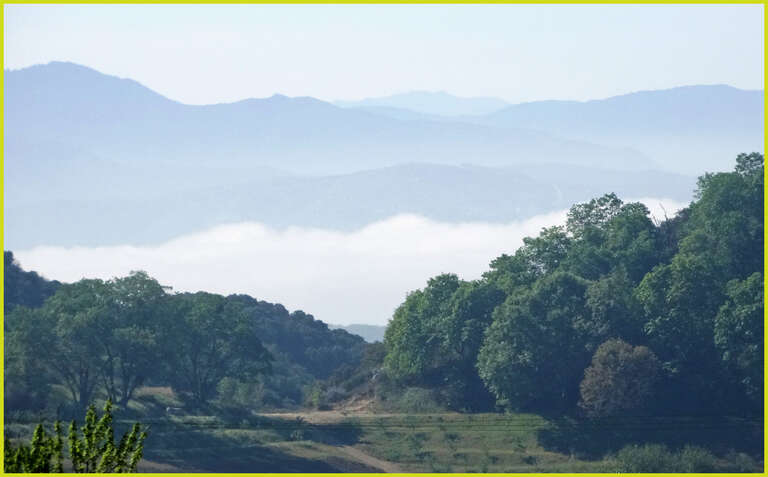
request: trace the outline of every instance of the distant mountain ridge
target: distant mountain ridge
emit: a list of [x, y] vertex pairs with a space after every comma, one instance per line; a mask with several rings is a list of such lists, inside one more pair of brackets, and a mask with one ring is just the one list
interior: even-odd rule
[[[708, 170], [730, 169], [737, 152], [762, 149], [762, 92], [746, 92], [728, 87], [695, 87], [633, 94], [585, 103], [556, 101], [511, 105], [488, 115], [448, 117], [385, 106], [343, 108], [309, 97], [289, 98], [281, 95], [197, 107], [172, 101], [132, 80], [102, 74], [78, 64], [56, 62], [5, 72], [4, 109], [4, 190], [6, 245], [17, 250], [39, 245], [90, 245], [153, 243], [222, 223], [257, 220], [271, 226], [307, 226], [349, 230], [402, 213], [418, 214], [434, 220], [507, 222], [557, 210], [612, 190], [624, 197], [661, 197], [688, 201], [694, 177]], [[680, 169], [683, 175], [661, 170]]]
[[[7, 202], [5, 207], [6, 247], [22, 249], [43, 245], [86, 246], [157, 243], [226, 223], [254, 221], [278, 228], [297, 226], [349, 231], [407, 212], [445, 223], [474, 222], [507, 223], [567, 208], [571, 205], [612, 191], [624, 198], [656, 197], [688, 202], [695, 181], [694, 177], [651, 171], [628, 174], [617, 171], [550, 164], [494, 168], [413, 163], [340, 175], [315, 176], [255, 174], [221, 185], [131, 197], [94, 197], [85, 182], [59, 184], [58, 198]], [[142, 178], [125, 173], [112, 176], [112, 185], [127, 189]]]
[[328, 325], [330, 329], [342, 329], [352, 334], [360, 336], [368, 343], [383, 342], [386, 329], [386, 326], [371, 325], [363, 324], [352, 324], [348, 325]]
[[760, 90], [742, 90], [725, 85], [695, 85], [655, 91], [642, 91], [604, 99], [581, 102], [569, 101], [544, 101], [513, 105], [484, 117], [478, 121], [483, 124], [501, 127], [517, 128], [522, 126], [566, 138], [614, 146], [623, 146], [640, 150], [670, 170], [692, 173], [717, 170], [728, 170], [730, 166], [723, 159], [731, 160], [738, 152], [764, 151], [764, 92]]
[[[638, 91], [602, 99], [584, 101], [550, 100], [511, 104], [498, 100], [498, 105], [505, 105], [483, 114], [467, 111], [461, 113], [456, 109], [438, 116], [436, 107], [426, 108], [419, 98], [430, 93], [412, 93], [383, 98], [373, 98], [352, 102], [336, 102], [345, 106], [403, 120], [455, 121], [499, 127], [535, 130], [557, 137], [617, 147], [627, 147], [643, 152], [669, 170], [691, 174], [697, 174], [711, 170], [728, 170], [731, 166], [722, 158], [733, 158], [738, 152], [763, 150], [764, 90], [742, 90], [726, 85], [691, 85], [660, 90]], [[446, 104], [444, 111], [449, 110], [451, 104], [466, 100], [444, 94], [428, 96], [434, 103], [441, 100]]]
[[[491, 166], [506, 166], [533, 160], [633, 170], [652, 168], [654, 163], [639, 152], [561, 139], [533, 131], [504, 129], [477, 124], [425, 121], [402, 121], [368, 112], [341, 108], [313, 98], [290, 98], [278, 95], [263, 99], [248, 99], [233, 103], [198, 106], [185, 105], [165, 98], [133, 81], [105, 75], [85, 67], [68, 63], [51, 63], [5, 73], [5, 127], [9, 172], [14, 172], [21, 160], [33, 165], [57, 155], [57, 163], [69, 162], [85, 154], [116, 161], [142, 162], [170, 161], [182, 165], [197, 165], [216, 161], [220, 166], [237, 167], [267, 166], [295, 172], [321, 174], [346, 172], [426, 160], [446, 164], [472, 163]], [[62, 151], [73, 151], [75, 157], [64, 157]]]
[[348, 108], [353, 107], [357, 108], [366, 107], [380, 107], [404, 109], [428, 115], [447, 116], [482, 115], [489, 114], [501, 110], [511, 104], [499, 98], [487, 97], [457, 97], [442, 91], [436, 92], [414, 91], [383, 97], [362, 99], [357, 101], [342, 100], [334, 101], [335, 105]]

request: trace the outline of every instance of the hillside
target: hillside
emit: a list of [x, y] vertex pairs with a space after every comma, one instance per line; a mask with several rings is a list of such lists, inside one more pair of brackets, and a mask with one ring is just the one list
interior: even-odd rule
[[[386, 168], [323, 177], [265, 174], [242, 175], [230, 184], [185, 190], [138, 194], [128, 197], [91, 196], [92, 192], [76, 183], [60, 185], [62, 197], [5, 201], [6, 247], [24, 249], [42, 245], [81, 246], [98, 246], [122, 244], [152, 244], [226, 223], [253, 221], [276, 227], [299, 226], [348, 231], [403, 213], [415, 214], [437, 221], [452, 223], [467, 222], [507, 223], [564, 209], [574, 202], [586, 200], [608, 189], [626, 197], [655, 197], [687, 202], [694, 183], [693, 177], [651, 171], [637, 172], [628, 176], [618, 171], [559, 165], [524, 165], [514, 168], [494, 168], [429, 164], [407, 164]], [[130, 181], [131, 174], [109, 175], [113, 181]], [[55, 195], [49, 190], [39, 195]]]
[[70, 164], [84, 156], [134, 164], [163, 161], [190, 166], [214, 161], [220, 166], [247, 168], [255, 166], [268, 166], [305, 173], [343, 172], [425, 160], [447, 164], [465, 163], [469, 158], [478, 165], [509, 165], [534, 160], [629, 169], [647, 169], [653, 162], [637, 152], [559, 139], [545, 134], [471, 124], [418, 121], [405, 122], [352, 109], [346, 109], [309, 97], [290, 98], [278, 95], [262, 99], [247, 99], [233, 103], [201, 106], [184, 105], [165, 98], [134, 81], [108, 76], [79, 65], [55, 62], [5, 73], [5, 123], [7, 139], [6, 172], [16, 172], [31, 167], [39, 170], [41, 164]]
[[57, 281], [50, 281], [33, 271], [25, 271], [15, 259], [13, 253], [9, 251], [4, 251], [4, 273], [3, 277], [4, 293], [4, 314], [6, 315], [18, 306], [35, 307], [40, 307], [48, 297], [54, 294], [61, 284]]
[[763, 151], [763, 90], [742, 90], [725, 85], [694, 85], [661, 90], [640, 91], [602, 99], [583, 101], [551, 100], [512, 104], [493, 98], [460, 98], [444, 93], [414, 92], [387, 97], [338, 102], [342, 106], [402, 120], [423, 120], [480, 124], [505, 128], [522, 128], [546, 133], [558, 137], [619, 147], [629, 147], [651, 157], [661, 169], [688, 174], [699, 174], [703, 171], [726, 171], [729, 165], [722, 160], [746, 149]]
[[703, 171], [726, 171], [730, 165], [723, 160], [745, 150], [763, 151], [764, 92], [739, 89], [724, 85], [697, 85], [654, 91], [642, 91], [600, 100], [584, 101], [541, 101], [512, 105], [478, 119], [479, 123], [501, 127], [519, 128], [524, 127], [572, 139], [609, 145], [630, 147], [643, 152], [669, 170], [697, 175]]
[[[172, 293], [144, 275], [137, 274], [105, 283], [99, 280], [85, 280], [72, 284], [47, 281], [35, 273], [23, 271], [11, 252], [5, 251], [6, 359], [6, 409], [47, 408], [65, 404], [67, 400], [55, 388], [67, 382], [60, 381], [55, 372], [43, 371], [40, 367], [46, 359], [60, 359], [61, 355], [48, 356], [42, 350], [35, 365], [37, 376], [29, 376], [28, 352], [48, 330], [44, 329], [54, 325], [57, 317], [48, 313], [57, 306], [73, 307], [93, 314], [97, 321], [63, 326], [86, 326], [91, 337], [105, 343], [118, 337], [108, 338], [101, 324], [117, 318], [112, 325], [120, 329], [119, 321], [128, 318], [98, 301], [96, 289], [115, 289], [109, 293], [119, 293], [123, 290], [132, 289], [143, 317], [154, 316], [157, 323], [137, 322], [130, 325], [148, 335], [159, 345], [166, 338], [176, 352], [181, 352], [196, 339], [192, 335], [195, 326], [210, 326], [194, 321], [187, 323], [188, 329], [183, 329], [182, 321], [195, 314], [195, 308], [207, 311], [207, 319], [226, 320], [235, 319], [232, 310], [249, 330], [250, 342], [243, 344], [249, 348], [265, 348], [271, 356], [271, 371], [250, 382], [244, 374], [226, 375], [222, 381], [214, 381], [211, 396], [216, 396], [219, 391], [216, 386], [223, 386], [231, 392], [228, 403], [266, 408], [289, 408], [301, 405], [304, 400], [305, 389], [317, 380], [327, 378], [342, 366], [355, 366], [359, 363], [366, 345], [362, 338], [341, 329], [330, 329], [326, 324], [299, 310], [290, 312], [281, 305], [258, 300], [246, 295], [221, 296], [209, 294]], [[179, 359], [163, 350], [147, 345], [137, 336], [134, 345], [144, 356], [133, 359], [156, 360], [163, 364], [143, 371], [136, 377], [138, 384], [147, 381], [159, 385], [181, 386], [164, 368]], [[83, 369], [95, 370], [101, 360], [101, 345], [94, 345], [86, 354], [77, 355], [87, 363]], [[82, 342], [77, 340], [60, 345], [76, 347]], [[241, 339], [228, 335], [217, 339], [226, 341]], [[213, 335], [218, 332], [211, 328], [204, 332]], [[45, 384], [35, 383], [29, 379], [41, 379]], [[86, 300], [75, 304], [67, 300]], [[67, 339], [50, 336], [50, 340]], [[154, 328], [162, 321], [162, 329]]]
[[[639, 93], [590, 102], [542, 102], [514, 105], [484, 116], [443, 117], [383, 106], [342, 108], [311, 98], [274, 97], [205, 106], [191, 106], [172, 101], [131, 80], [105, 75], [83, 66], [57, 62], [6, 72], [4, 190], [6, 246], [16, 250], [42, 245], [98, 245], [155, 243], [224, 223], [254, 221], [277, 227], [297, 225], [350, 230], [405, 212], [444, 222], [482, 221], [508, 222], [558, 210], [610, 189], [623, 197], [655, 197], [689, 201], [694, 176], [708, 169], [722, 169], [719, 151], [750, 143], [755, 150], [762, 149], [761, 93], [725, 87], [695, 87]], [[683, 164], [684, 175], [659, 171], [671, 164]]]
[[[613, 193], [571, 206], [564, 225], [545, 228], [535, 237], [528, 237], [514, 253], [495, 257], [481, 279], [466, 280], [453, 273], [442, 273], [429, 279], [424, 288], [408, 293], [389, 321], [385, 335], [383, 367], [393, 382], [407, 388], [421, 388], [421, 402], [430, 399], [455, 410], [497, 409], [599, 418], [621, 416], [762, 416], [763, 376], [764, 157], [759, 153], [739, 154], [733, 171], [700, 176], [691, 205], [663, 221], [653, 220], [644, 204], [623, 201]], [[403, 393], [393, 389], [388, 396], [395, 400]]]

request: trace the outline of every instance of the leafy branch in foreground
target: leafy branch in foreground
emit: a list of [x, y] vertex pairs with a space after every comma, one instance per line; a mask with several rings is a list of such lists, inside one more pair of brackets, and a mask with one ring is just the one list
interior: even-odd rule
[[[83, 427], [79, 431], [75, 421], [71, 421], [67, 438], [72, 471], [79, 473], [131, 473], [136, 471], [137, 466], [143, 455], [143, 444], [148, 434], [146, 429], [139, 423], [135, 423], [130, 432], [124, 434], [117, 444], [114, 439], [112, 403], [108, 400], [104, 408], [104, 414], [99, 419], [93, 404], [87, 411]], [[14, 447], [8, 438], [5, 439], [4, 460], [4, 473], [63, 473], [63, 440], [61, 423], [56, 421], [53, 435], [48, 435], [41, 424], [36, 427], [32, 440], [28, 447], [22, 444], [18, 447]]]

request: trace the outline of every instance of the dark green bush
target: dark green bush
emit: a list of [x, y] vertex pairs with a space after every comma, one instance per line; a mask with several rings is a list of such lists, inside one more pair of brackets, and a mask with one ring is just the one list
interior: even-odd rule
[[700, 447], [692, 446], [686, 446], [677, 456], [679, 468], [678, 472], [695, 473], [708, 473], [717, 471], [714, 456], [708, 451]]
[[625, 447], [618, 452], [615, 457], [617, 465], [616, 471], [624, 473], [703, 473], [716, 471], [715, 458], [710, 452], [702, 448], [688, 445], [678, 452], [671, 452], [666, 446], [659, 444], [646, 444], [644, 445], [632, 445]]
[[616, 456], [617, 466], [616, 472], [633, 473], [644, 473], [675, 472], [675, 463], [673, 455], [664, 445], [658, 444], [647, 444], [642, 446], [636, 445], [632, 445], [625, 447], [618, 452]]

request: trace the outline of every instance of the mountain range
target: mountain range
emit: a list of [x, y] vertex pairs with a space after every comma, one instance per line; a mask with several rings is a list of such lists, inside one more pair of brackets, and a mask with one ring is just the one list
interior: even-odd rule
[[436, 92], [418, 91], [411, 92], [376, 98], [367, 98], [357, 101], [348, 101], [338, 100], [334, 102], [335, 105], [348, 108], [386, 108], [406, 110], [434, 116], [457, 116], [489, 114], [501, 110], [511, 104], [499, 98], [487, 97], [476, 97], [466, 98], [454, 96], [443, 91]]
[[262, 99], [249, 99], [233, 103], [202, 106], [185, 105], [163, 97], [134, 81], [105, 75], [88, 68], [67, 63], [52, 63], [5, 73], [5, 131], [9, 149], [35, 154], [37, 161], [56, 154], [65, 161], [80, 157], [85, 153], [114, 161], [146, 164], [167, 161], [189, 165], [210, 164], [226, 167], [268, 166], [292, 172], [321, 174], [349, 172], [409, 162], [432, 162], [446, 164], [472, 163], [489, 166], [507, 166], [532, 160], [636, 170], [649, 168], [654, 164], [648, 157], [625, 148], [609, 148], [584, 142], [565, 140], [530, 130], [451, 122], [411, 121], [406, 122], [353, 109], [343, 108], [309, 97], [290, 98], [278, 95]]
[[388, 103], [378, 100], [340, 106], [308, 97], [290, 98], [282, 96], [203, 106], [186, 105], [164, 97], [135, 81], [110, 76], [77, 64], [56, 62], [5, 72], [4, 101], [5, 245], [18, 250], [38, 245], [106, 245], [120, 243], [150, 243], [226, 222], [253, 220], [276, 226], [314, 226], [348, 230], [400, 213], [414, 213], [446, 222], [473, 221], [506, 222], [560, 209], [612, 190], [625, 197], [659, 197], [688, 200], [695, 176], [709, 170], [730, 169], [736, 153], [762, 149], [762, 91], [745, 91], [725, 86], [699, 86], [638, 93], [591, 102], [542, 102], [513, 105], [487, 98], [455, 98], [445, 93], [403, 95]]
[[[699, 174], [705, 171], [729, 169], [731, 157], [741, 151], [763, 151], [764, 95], [763, 90], [742, 90], [725, 85], [694, 85], [654, 91], [642, 91], [598, 100], [582, 101], [537, 101], [511, 105], [499, 99], [494, 102], [489, 98], [458, 98], [442, 93], [419, 92], [352, 102], [335, 102], [343, 106], [406, 121], [448, 121], [542, 132], [555, 137], [615, 147], [628, 147], [650, 157], [661, 169], [689, 174]], [[441, 114], [436, 111], [450, 111]]]
[[505, 223], [567, 208], [571, 205], [612, 191], [624, 198], [657, 197], [687, 201], [696, 181], [691, 177], [654, 171], [639, 171], [630, 175], [623, 172], [573, 166], [521, 166], [513, 168], [490, 168], [475, 166], [450, 166], [418, 163], [323, 177], [288, 175], [253, 174], [247, 181], [170, 193], [163, 196], [138, 194], [134, 197], [114, 197], [109, 200], [80, 196], [73, 190], [70, 197], [23, 202], [14, 201], [5, 208], [6, 246], [21, 249], [39, 245], [86, 246], [156, 243], [225, 223], [255, 221], [282, 228], [295, 225], [349, 231], [398, 214], [409, 213], [444, 222], [484, 222]]
[[383, 342], [386, 329], [386, 326], [371, 325], [365, 324], [351, 324], [349, 325], [327, 325], [331, 329], [342, 329], [351, 334], [357, 335], [363, 338], [367, 343]]

